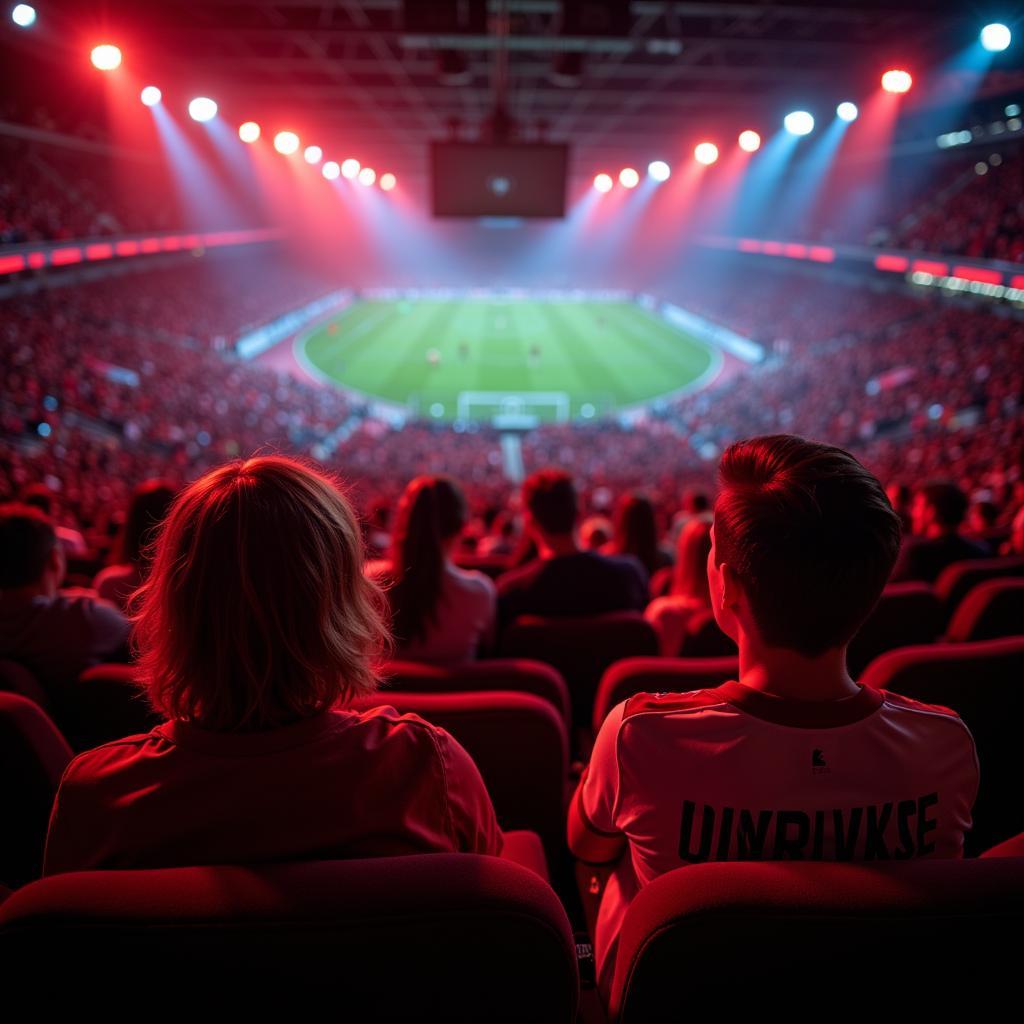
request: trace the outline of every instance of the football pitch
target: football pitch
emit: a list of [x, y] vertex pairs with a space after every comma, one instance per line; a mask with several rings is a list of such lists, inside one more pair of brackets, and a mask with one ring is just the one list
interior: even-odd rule
[[419, 298], [356, 302], [339, 315], [296, 340], [296, 356], [313, 374], [342, 386], [405, 407], [422, 416], [446, 420], [463, 419], [490, 420], [502, 415], [551, 420], [600, 416], [688, 388], [698, 387], [716, 373], [721, 356], [698, 339], [664, 322], [657, 315], [627, 301], [557, 301]]

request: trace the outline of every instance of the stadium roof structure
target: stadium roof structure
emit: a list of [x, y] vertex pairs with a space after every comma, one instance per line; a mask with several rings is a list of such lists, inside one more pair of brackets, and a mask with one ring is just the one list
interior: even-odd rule
[[[571, 142], [585, 165], [663, 155], [667, 141], [713, 131], [734, 134], [746, 127], [772, 131], [788, 109], [865, 97], [887, 66], [907, 66], [916, 74], [937, 68], [978, 35], [978, 14], [967, 4], [929, 0], [797, 0], [786, 2], [670, 2], [614, 0], [601, 5], [571, 0], [468, 0], [469, 24], [463, 32], [443, 27], [437, 11], [455, 5], [423, 0], [182, 0], [146, 3], [108, 0], [103, 4], [69, 0], [59, 5], [67, 15], [84, 17], [101, 6], [105, 25], [135, 33], [127, 45], [144, 46], [148, 65], [225, 102], [260, 120], [267, 111], [300, 117], [320, 133], [336, 133], [385, 159], [399, 174], [423, 170], [427, 141], [452, 137], [475, 138], [486, 132], [493, 111], [496, 75], [503, 75], [506, 112], [522, 137]], [[605, 8], [608, 23], [596, 30], [586, 13], [596, 5]], [[1020, 67], [1012, 53], [999, 63], [1003, 71]]]

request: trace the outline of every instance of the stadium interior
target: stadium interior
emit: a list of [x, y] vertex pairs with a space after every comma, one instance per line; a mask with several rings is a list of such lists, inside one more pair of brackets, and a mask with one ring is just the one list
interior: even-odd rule
[[[51, 998], [108, 1010], [126, 997], [199, 984], [223, 1007], [310, 1017], [329, 1008], [348, 1019], [604, 1022], [681, 1019], [685, 1010], [759, 1012], [787, 992], [852, 1008], [947, 1009], [958, 998], [982, 1015], [1020, 1003], [1015, 981], [1024, 916], [1024, 781], [1019, 736], [1024, 714], [1024, 4], [876, 0], [693, 2], [649, 0], [41, 0], [0, 10], [0, 515], [47, 529], [60, 563], [46, 597], [20, 569], [30, 542], [0, 526], [0, 968], [14, 1021]], [[55, 870], [56, 800], [87, 753], [190, 717], [154, 697], [155, 608], [179, 510], [224, 464], [283, 455], [336, 482], [358, 518], [368, 579], [388, 610], [394, 644], [374, 661], [378, 689], [345, 691], [352, 714], [388, 706], [447, 731], [477, 767], [505, 840], [501, 857], [464, 847], [313, 844], [297, 852], [197, 858], [184, 821], [169, 858], [122, 855], [118, 820], [162, 780], [112, 806], [104, 856]], [[775, 832], [776, 854], [729, 855], [728, 824], [706, 855], [689, 857], [677, 824], [678, 868], [637, 882], [612, 959], [602, 946], [600, 910], [619, 866], [582, 856], [574, 815], [609, 840], [585, 805], [609, 722], [652, 694], [689, 695], [748, 682], [751, 658], [714, 603], [716, 497], [730, 487], [719, 471], [739, 441], [790, 434], [848, 452], [879, 484], [904, 533], [892, 573], [844, 652], [851, 685], [962, 719], [975, 743], [981, 780], [956, 854], [937, 856], [792, 854]], [[482, 606], [445, 612], [436, 577], [422, 628], [407, 618], [416, 583], [415, 512], [429, 498], [436, 565]], [[120, 622], [117, 641], [75, 659], [86, 625], [55, 626], [28, 641], [24, 608], [66, 599]], [[582, 572], [531, 605], [542, 563], [585, 556], [641, 587], [627, 598]], [[876, 967], [862, 980], [868, 950], [906, 973], [957, 981], [892, 998]], [[567, 485], [573, 521], [549, 530], [535, 495]], [[167, 500], [141, 528], [133, 510], [158, 481]], [[894, 777], [888, 811], [895, 832], [909, 781]], [[244, 573], [224, 591], [232, 608], [259, 583]], [[858, 768], [833, 786], [853, 806]], [[216, 624], [178, 645], [216, 645]], [[239, 566], [227, 557], [207, 570], [231, 581]], [[709, 777], [731, 763], [720, 749], [706, 763]], [[274, 611], [261, 625], [270, 635], [290, 613]]]

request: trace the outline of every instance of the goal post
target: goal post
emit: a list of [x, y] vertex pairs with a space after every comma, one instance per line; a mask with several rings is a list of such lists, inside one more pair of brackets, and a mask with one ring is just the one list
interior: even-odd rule
[[529, 429], [541, 422], [568, 422], [570, 418], [570, 398], [567, 392], [559, 391], [462, 391], [457, 396], [457, 420], [488, 420], [498, 429]]

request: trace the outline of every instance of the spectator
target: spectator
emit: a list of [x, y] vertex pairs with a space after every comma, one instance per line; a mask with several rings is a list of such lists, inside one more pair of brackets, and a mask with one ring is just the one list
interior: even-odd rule
[[17, 504], [0, 505], [0, 658], [12, 659], [28, 668], [55, 702], [59, 702], [66, 686], [74, 682], [83, 670], [101, 662], [125, 657], [129, 626], [114, 606], [96, 598], [92, 591], [58, 590], [65, 573], [66, 554], [51, 520], [36, 507]]
[[68, 556], [74, 558], [86, 558], [90, 552], [84, 537], [80, 531], [56, 523], [56, 503], [53, 491], [44, 483], [26, 486], [21, 495], [21, 503], [40, 509], [50, 520], [54, 521], [56, 534]]
[[944, 568], [957, 561], [988, 557], [992, 553], [986, 544], [963, 537], [958, 531], [967, 513], [968, 501], [962, 490], [953, 483], [942, 481], [934, 481], [918, 487], [915, 491], [911, 507], [913, 536], [906, 538], [892, 577], [894, 581], [912, 580], [934, 583]]
[[467, 511], [464, 497], [454, 481], [446, 477], [421, 476], [409, 483], [398, 505], [390, 561], [367, 570], [390, 580], [388, 595], [392, 612], [392, 626], [400, 658], [443, 664], [458, 664], [474, 659], [481, 647], [487, 648], [493, 641], [496, 610], [496, 593], [493, 581], [481, 572], [459, 569], [450, 558], [466, 521]]
[[710, 524], [703, 519], [695, 518], [689, 521], [680, 533], [669, 595], [652, 600], [645, 611], [645, 616], [658, 633], [660, 651], [663, 656], [679, 656], [688, 623], [695, 612], [712, 610], [707, 577], [707, 560], [711, 549]]
[[650, 499], [644, 495], [634, 491], [627, 491], [620, 496], [615, 509], [613, 538], [603, 551], [608, 554], [634, 557], [645, 570], [649, 578], [660, 569], [671, 565], [671, 558], [659, 548], [655, 508]]
[[613, 708], [600, 730], [589, 765], [570, 805], [569, 848], [585, 862], [615, 862], [599, 907], [595, 946], [601, 987], [606, 991], [612, 976], [618, 934], [627, 907], [639, 890], [657, 876], [687, 863], [734, 859], [903, 859], [922, 856], [959, 857], [979, 782], [974, 742], [956, 713], [857, 685], [846, 672], [846, 646], [878, 600], [899, 550], [900, 524], [877, 480], [843, 450], [784, 435], [739, 442], [723, 455], [708, 571], [713, 610], [721, 627], [740, 646], [740, 680], [690, 694], [639, 694]]
[[62, 779], [51, 819], [44, 863], [44, 874], [101, 868], [142, 868], [463, 851], [496, 855], [503, 843], [488, 794], [470, 756], [444, 731], [386, 707], [360, 713], [343, 709], [344, 701], [375, 689], [374, 662], [386, 648], [383, 595], [363, 574], [360, 529], [348, 502], [327, 477], [287, 458], [267, 457], [222, 465], [186, 489], [175, 501], [160, 537], [137, 623], [141, 673], [151, 703], [170, 720], [150, 732], [101, 746], [74, 759]]
[[538, 555], [532, 562], [499, 577], [499, 623], [508, 624], [520, 615], [567, 616], [591, 615], [626, 609], [642, 610], [647, 601], [647, 583], [639, 566], [631, 559], [605, 556], [591, 551], [580, 551], [575, 534], [578, 512], [576, 492], [571, 477], [562, 471], [550, 469], [534, 473], [523, 483], [522, 498], [525, 531], [536, 543]]
[[127, 611], [129, 598], [141, 586], [149, 567], [156, 530], [165, 517], [175, 495], [175, 488], [167, 482], [159, 479], [150, 479], [139, 485], [133, 494], [119, 542], [118, 562], [100, 570], [92, 584], [100, 597]]

